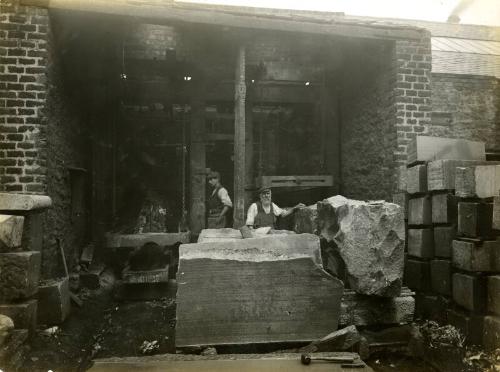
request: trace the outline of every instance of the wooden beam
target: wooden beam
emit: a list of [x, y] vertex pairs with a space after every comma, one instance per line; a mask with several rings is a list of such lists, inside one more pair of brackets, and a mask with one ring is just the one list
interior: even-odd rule
[[245, 212], [253, 201], [253, 196], [254, 192], [252, 189], [254, 185], [254, 166], [253, 155], [254, 151], [253, 124], [253, 91], [249, 91], [247, 95], [246, 105], [245, 120], [245, 162], [246, 164], [245, 169], [246, 173], [245, 186]]
[[[142, 19], [151, 22], [161, 23], [167, 21], [186, 23], [206, 24], [240, 28], [272, 30], [290, 32], [295, 32], [375, 39], [389, 39], [393, 40], [406, 39], [420, 40], [424, 34], [424, 30], [414, 27], [385, 24], [375, 24], [358, 20], [346, 19], [341, 19], [329, 22], [305, 18], [289, 19], [270, 15], [241, 14], [241, 8], [236, 7], [234, 12], [216, 10], [182, 6], [173, 2], [166, 2], [160, 5], [151, 5], [151, 2], [125, 2], [117, 0], [49, 0], [39, 2], [48, 8], [79, 11], [131, 17], [138, 20]], [[29, 5], [34, 0], [21, 0]]]
[[235, 109], [234, 164], [234, 212], [233, 216], [234, 222], [234, 227], [238, 228], [244, 225], [245, 221], [245, 175], [246, 171], [245, 154], [245, 108], [246, 94], [245, 71], [245, 46], [240, 46], [238, 52], [235, 76]]

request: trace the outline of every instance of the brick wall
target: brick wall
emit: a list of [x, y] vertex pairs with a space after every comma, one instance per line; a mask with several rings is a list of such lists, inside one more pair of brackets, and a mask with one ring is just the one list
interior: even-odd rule
[[464, 75], [432, 74], [432, 123], [429, 127], [429, 134], [433, 135], [482, 141], [486, 143], [486, 151], [500, 151], [500, 118], [499, 114], [500, 108], [500, 81], [494, 77]]
[[47, 87], [46, 82], [47, 46], [49, 27], [48, 13], [45, 9], [30, 8], [18, 6], [15, 1], [3, 0], [0, 6], [0, 128], [0, 191], [6, 191], [28, 193], [44, 193], [46, 181], [45, 145], [46, 117], [43, 107], [45, 103]]
[[431, 116], [431, 67], [432, 59], [431, 52], [430, 35], [428, 32], [420, 41], [397, 41], [395, 44], [395, 52], [394, 57], [397, 69], [396, 73], [397, 77], [395, 92], [397, 125], [396, 123], [397, 137], [397, 149], [395, 153], [395, 159], [398, 164], [405, 165], [407, 158], [407, 146], [411, 139], [417, 136], [428, 132]]

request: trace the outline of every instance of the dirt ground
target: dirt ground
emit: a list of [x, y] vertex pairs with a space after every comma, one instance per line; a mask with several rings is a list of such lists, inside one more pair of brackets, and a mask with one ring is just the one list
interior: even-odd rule
[[[42, 328], [32, 339], [30, 352], [22, 369], [24, 371], [86, 371], [91, 365], [92, 359], [97, 358], [135, 356], [154, 354], [175, 353], [174, 331], [175, 327], [175, 288], [171, 287], [162, 300], [148, 301], [121, 301], [114, 298], [114, 281], [111, 275], [105, 275], [101, 281], [102, 287], [98, 290], [80, 293], [85, 299], [82, 308], [73, 305], [71, 315], [65, 323], [59, 327], [58, 332], [52, 335], [45, 335]], [[372, 358], [366, 362], [377, 372], [434, 372], [435, 370], [421, 361], [398, 355], [379, 355]], [[151, 350], [144, 352], [145, 341], [151, 343], [156, 341], [155, 345], [149, 344]]]

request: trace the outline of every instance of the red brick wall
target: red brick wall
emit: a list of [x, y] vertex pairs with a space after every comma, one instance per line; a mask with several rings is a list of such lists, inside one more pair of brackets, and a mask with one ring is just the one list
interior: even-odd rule
[[19, 6], [14, 1], [2, 0], [0, 8], [0, 152], [0, 190], [25, 193], [44, 193], [46, 180], [45, 153], [45, 131], [46, 119], [44, 109], [47, 88], [46, 83], [47, 45], [49, 28], [48, 10]]

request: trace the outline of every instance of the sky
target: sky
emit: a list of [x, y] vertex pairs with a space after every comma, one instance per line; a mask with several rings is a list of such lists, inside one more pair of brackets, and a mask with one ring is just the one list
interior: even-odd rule
[[453, 11], [458, 11], [462, 24], [475, 24], [495, 26], [500, 26], [500, 0], [180, 0], [190, 2], [247, 6], [324, 11], [343, 12], [347, 15], [366, 16], [386, 18], [394, 18], [415, 19], [432, 21], [445, 22]]

